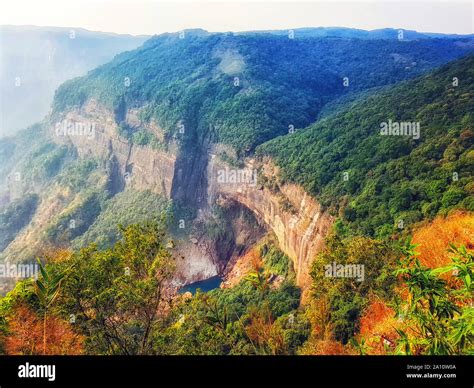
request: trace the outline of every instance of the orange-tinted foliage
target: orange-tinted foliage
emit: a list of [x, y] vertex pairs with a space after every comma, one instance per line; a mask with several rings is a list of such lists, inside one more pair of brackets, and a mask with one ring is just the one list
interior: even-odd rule
[[360, 337], [364, 338], [370, 349], [369, 354], [386, 354], [386, 348], [393, 348], [397, 335], [395, 329], [398, 325], [394, 310], [386, 305], [382, 300], [375, 300], [368, 306], [360, 320]]
[[[448, 250], [450, 242], [457, 246], [464, 245], [469, 249], [474, 249], [474, 214], [458, 211], [446, 217], [441, 216], [422, 226], [414, 232], [412, 242], [417, 245], [416, 250], [421, 264], [430, 268], [436, 268], [447, 265], [451, 262]], [[397, 337], [395, 327], [401, 328], [411, 336], [419, 335], [412, 332], [410, 327], [399, 321], [394, 317], [394, 311], [381, 301], [373, 301], [366, 310], [360, 320], [360, 337], [365, 339], [370, 349], [369, 353], [378, 354], [384, 354], [386, 346], [391, 346]], [[396, 293], [404, 300], [410, 297], [407, 287], [402, 283], [396, 287]], [[449, 277], [449, 273], [444, 276]]]
[[264, 310], [260, 311], [257, 310], [252, 312], [249, 325], [246, 328], [246, 332], [250, 340], [260, 345], [264, 344], [271, 337], [272, 327], [273, 323], [269, 312]]
[[350, 350], [341, 343], [337, 341], [329, 339], [324, 340], [320, 340], [310, 339], [305, 345], [301, 354], [306, 355], [346, 355], [351, 354]]
[[266, 348], [270, 350], [271, 354], [277, 355], [278, 354], [284, 354], [285, 350], [285, 340], [281, 329], [274, 323], [269, 310], [264, 308], [265, 309], [252, 311], [250, 315], [250, 322], [245, 329], [247, 335], [250, 340], [261, 348]]
[[307, 315], [311, 323], [312, 332], [311, 334], [314, 338], [319, 340], [328, 339], [332, 338], [332, 329], [330, 317], [330, 304], [328, 298], [322, 297], [316, 300], [313, 300], [307, 309]]
[[341, 343], [335, 340], [333, 334], [333, 329], [330, 318], [330, 304], [327, 298], [323, 297], [316, 300], [312, 300], [306, 309], [306, 317], [310, 320], [312, 329], [311, 334], [309, 339], [299, 351], [300, 354], [305, 355], [336, 355], [351, 354], [351, 348], [345, 346]]
[[63, 262], [67, 260], [71, 257], [72, 253], [70, 249], [58, 247], [50, 246], [45, 246], [39, 251], [37, 256], [43, 258], [45, 262], [52, 263], [59, 263]]
[[[6, 354], [13, 355], [28, 355], [43, 354], [43, 319], [28, 308], [24, 306], [19, 306], [14, 311], [11, 318], [8, 322], [9, 333], [5, 341], [5, 348]], [[47, 346], [46, 353], [49, 355], [77, 355], [83, 353], [83, 338], [73, 332], [68, 323], [55, 317], [48, 316], [47, 321]]]
[[236, 260], [235, 264], [230, 266], [231, 270], [226, 274], [225, 279], [221, 286], [223, 288], [228, 288], [236, 286], [243, 278], [253, 271], [258, 271], [263, 265], [262, 259], [258, 251], [258, 248], [254, 247]]
[[447, 251], [450, 242], [457, 246], [464, 245], [469, 249], [474, 249], [474, 214], [459, 211], [446, 217], [439, 216], [429, 224], [423, 226], [414, 232], [412, 242], [420, 245], [415, 249], [419, 254], [420, 262], [424, 265], [431, 268], [435, 268], [446, 265], [450, 263], [450, 255]]

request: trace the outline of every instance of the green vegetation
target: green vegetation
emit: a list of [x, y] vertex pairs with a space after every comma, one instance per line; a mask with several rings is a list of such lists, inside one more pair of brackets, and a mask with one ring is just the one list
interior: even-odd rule
[[[474, 211], [472, 172], [474, 168], [474, 56], [469, 56], [414, 80], [404, 81], [470, 51], [450, 40], [425, 39], [416, 41], [303, 38], [294, 40], [279, 35], [189, 33], [184, 40], [170, 33], [153, 38], [140, 49], [117, 56], [112, 62], [65, 84], [56, 93], [52, 120], [94, 98], [114, 112], [119, 133], [132, 144], [160, 148], [173, 139], [179, 144], [172, 194], [179, 198], [175, 202], [149, 191], [124, 190], [114, 154], [105, 159], [79, 159], [76, 150], [53, 143], [44, 132], [43, 126], [26, 130], [14, 141], [0, 139], [0, 172], [12, 173], [17, 166], [24, 186], [31, 183], [37, 193], [44, 190], [57, 200], [59, 211], [47, 220], [46, 238], [58, 251], [43, 259], [41, 279], [21, 281], [0, 303], [0, 353], [36, 353], [23, 329], [30, 318], [28, 329], [42, 325], [42, 353], [46, 353], [45, 320], [66, 337], [80, 340], [50, 345], [62, 352], [96, 354], [210, 354], [214, 355], [353, 354], [473, 354], [472, 273], [472, 247], [452, 247], [451, 257], [432, 250], [423, 258], [434, 263], [453, 261], [437, 268], [426, 268], [415, 256], [413, 246], [402, 243], [418, 222], [459, 209]], [[200, 210], [192, 201], [204, 192], [197, 185], [205, 166], [201, 153], [209, 150], [208, 141], [233, 145], [217, 156], [235, 167], [241, 166], [243, 156], [256, 152], [262, 159], [268, 156], [279, 166], [280, 176], [259, 176], [258, 184], [279, 195], [279, 186], [290, 181], [300, 185], [336, 217], [335, 226], [311, 266], [311, 290], [302, 291], [296, 284], [293, 262], [269, 239], [254, 248], [254, 268], [235, 286], [192, 295], [176, 293], [175, 260], [169, 250], [171, 238], [188, 238], [196, 231], [204, 231], [223, 253], [241, 243], [241, 229], [245, 228], [246, 244], [259, 236], [253, 214], [230, 202], [205, 210], [202, 224], [192, 223]], [[34, 215], [40, 199], [17, 185], [24, 196], [0, 211], [0, 249], [5, 248]], [[388, 121], [420, 123], [420, 136], [381, 136], [380, 124]], [[138, 108], [141, 119], [165, 129], [163, 145], [148, 129], [131, 127], [125, 120], [129, 108]], [[352, 276], [327, 275], [337, 265], [358, 271]], [[280, 210], [295, 214], [294, 204], [281, 195]], [[349, 77], [350, 87], [344, 88], [342, 78]], [[291, 126], [304, 129], [288, 135]], [[186, 229], [179, 229], [179, 221], [185, 220]], [[38, 140], [30, 142], [37, 129]]]
[[[312, 287], [314, 299], [324, 298], [329, 302], [335, 340], [345, 343], [358, 332], [359, 319], [363, 310], [367, 305], [368, 297], [376, 295], [382, 298], [388, 298], [392, 296], [395, 279], [392, 274], [398, 257], [396, 247], [392, 244], [363, 237], [349, 238], [345, 239], [335, 233], [327, 238], [327, 246], [316, 258], [312, 265], [311, 275], [313, 280]], [[361, 277], [337, 278], [333, 276], [327, 276], [326, 265], [333, 266], [334, 262], [338, 265], [350, 265], [363, 266], [358, 274]]]
[[165, 248], [164, 231], [157, 223], [149, 223], [142, 226], [132, 225], [120, 230], [122, 238], [112, 247], [101, 251], [93, 245], [77, 252], [67, 261], [57, 266], [56, 271], [63, 271], [73, 265], [74, 269], [62, 283], [62, 291], [57, 302], [56, 312], [67, 317], [74, 313], [77, 327], [87, 338], [85, 346], [90, 352], [102, 354], [146, 354], [151, 351], [153, 334], [161, 327], [164, 316], [161, 308], [166, 309], [169, 305], [167, 290], [165, 286], [173, 274], [174, 264], [170, 254]]
[[29, 223], [37, 207], [39, 199], [38, 195], [34, 194], [28, 194], [20, 199], [12, 202], [6, 207], [0, 210], [0, 251], [4, 249], [15, 237], [20, 230]]
[[[309, 335], [310, 324], [302, 315], [298, 315], [301, 292], [294, 282], [294, 277], [288, 257], [270, 242], [266, 242], [259, 248], [264, 266], [256, 268], [233, 288], [216, 289], [206, 293], [198, 293], [189, 299], [185, 298], [173, 311], [170, 317], [171, 325], [166, 331], [157, 337], [157, 346], [164, 347], [160, 351], [169, 354], [206, 354], [211, 355], [234, 354], [293, 354]], [[276, 283], [274, 275], [279, 275], [283, 281]]]
[[100, 167], [100, 161], [93, 159], [73, 159], [68, 162], [54, 180], [65, 193], [69, 202], [67, 207], [52, 220], [45, 233], [46, 239], [55, 246], [68, 244], [75, 238], [84, 234], [94, 222], [105, 207], [110, 193], [104, 189], [105, 176], [106, 176], [104, 169]]
[[169, 202], [161, 196], [148, 191], [139, 192], [132, 190], [128, 190], [118, 194], [106, 202], [102, 211], [84, 234], [74, 240], [73, 245], [79, 248], [87, 245], [93, 242], [96, 243], [101, 247], [109, 246], [119, 238], [120, 234], [116, 226], [118, 224], [125, 227], [131, 224], [142, 223], [148, 221], [161, 221], [164, 217], [170, 213]]
[[120, 136], [128, 140], [129, 143], [140, 146], [149, 146], [155, 149], [165, 149], [165, 144], [159, 141], [157, 137], [151, 132], [145, 129], [139, 129], [137, 130], [132, 128], [122, 121], [118, 123], [117, 131]]
[[286, 279], [294, 279], [295, 273], [294, 274], [293, 264], [289, 257], [276, 247], [274, 243], [270, 243], [266, 242], [260, 248], [260, 255], [262, 258], [264, 265], [264, 267], [267, 272], [281, 276]]
[[[270, 155], [281, 169], [281, 175], [270, 183], [273, 188], [287, 181], [300, 184], [334, 214], [338, 215], [333, 232], [327, 239], [325, 249], [316, 258], [312, 265], [313, 297], [320, 305], [327, 306], [325, 321], [336, 341], [356, 344], [361, 353], [365, 351], [355, 339], [360, 329], [360, 318], [374, 299], [395, 303], [398, 297], [394, 287], [398, 285], [396, 276], [403, 274], [414, 283], [408, 284], [414, 300], [399, 303], [398, 314], [409, 315], [407, 327], [417, 327], [418, 333], [397, 329], [397, 348], [385, 351], [409, 354], [463, 354], [472, 348], [473, 326], [466, 300], [456, 307], [453, 299], [469, 293], [469, 288], [460, 289], [437, 277], [440, 272], [448, 272], [452, 266], [434, 270], [420, 266], [413, 258], [413, 251], [402, 250], [407, 259], [398, 264], [398, 270], [394, 272], [397, 259], [401, 254], [398, 239], [402, 233], [405, 237], [417, 222], [456, 209], [474, 210], [472, 185], [474, 126], [474, 57], [470, 56], [455, 62], [428, 75], [370, 95], [350, 104], [346, 102], [342, 111], [329, 115], [308, 128], [295, 134], [270, 141], [256, 149], [259, 156]], [[420, 122], [420, 138], [380, 135], [380, 124], [389, 120]], [[326, 276], [325, 267], [334, 263], [340, 265], [364, 265], [364, 280], [359, 282], [354, 278], [336, 279]], [[472, 267], [472, 256], [464, 251], [464, 265]], [[461, 80], [457, 86], [453, 85], [455, 79]], [[425, 305], [433, 306], [427, 312]]]
[[62, 273], [54, 273], [49, 268], [45, 268], [39, 260], [38, 262], [41, 274], [41, 279], [36, 279], [34, 282], [34, 292], [39, 302], [40, 307], [43, 311], [43, 355], [46, 355], [47, 343], [47, 320], [48, 310], [59, 295], [61, 284], [66, 275], [66, 271]]
[[[347, 110], [329, 117], [298, 133], [270, 141], [258, 149], [259, 155], [270, 155], [282, 169], [280, 180], [298, 183], [336, 214], [343, 212], [343, 219], [353, 233], [382, 237], [393, 234], [399, 227], [404, 228], [424, 218], [430, 218], [437, 214], [445, 214], [452, 208], [462, 208], [473, 210], [474, 200], [472, 186], [474, 126], [474, 57], [470, 56], [413, 81], [408, 81], [387, 91], [356, 103]], [[389, 120], [419, 122], [421, 131], [419, 140], [409, 136], [381, 136], [380, 124]], [[454, 77], [459, 78], [459, 86], [453, 86]]]
[[[8, 138], [6, 137], [0, 138], [0, 185], [1, 185], [7, 182], [9, 174], [11, 174], [14, 166], [18, 164], [22, 160], [29, 157], [34, 150], [43, 146], [47, 142], [44, 131], [45, 129], [42, 124], [37, 124], [17, 133], [14, 137]], [[31, 141], [32, 137], [36, 141]]]
[[[24, 338], [8, 325], [18, 309], [26, 309], [54, 322], [74, 319], [64, 335], [84, 338], [82, 351], [89, 354], [138, 354], [221, 355], [244, 354], [271, 355], [303, 353], [310, 349], [319, 333], [333, 332], [335, 338], [345, 343], [347, 351], [365, 353], [367, 346], [364, 341], [357, 342], [354, 337], [358, 330], [357, 321], [369, 295], [397, 301], [398, 327], [391, 327], [397, 334], [394, 345], [385, 349], [389, 354], [472, 354], [474, 326], [469, 302], [472, 295], [473, 256], [464, 248], [451, 247], [455, 257], [450, 265], [433, 270], [423, 267], [414, 257], [413, 247], [404, 248], [404, 259], [396, 263], [392, 247], [367, 238], [358, 238], [345, 245], [334, 235], [330, 240], [330, 246], [318, 257], [313, 266], [314, 291], [312, 297], [315, 301], [330, 300], [329, 309], [315, 309], [315, 305], [300, 306], [301, 292], [289, 276], [279, 285], [271, 280], [269, 273], [279, 271], [281, 276], [288, 271], [288, 259], [269, 242], [262, 246], [264, 267], [256, 268], [236, 286], [188, 296], [173, 296], [170, 286], [175, 268], [174, 259], [166, 248], [167, 235], [163, 224], [147, 223], [120, 228], [121, 238], [111, 247], [101, 250], [94, 244], [56, 260], [52, 256], [38, 281], [26, 280], [18, 283], [14, 290], [0, 300], [0, 343], [15, 344], [16, 348], [23, 348]], [[345, 264], [362, 263], [366, 268], [364, 283], [347, 278], [330, 279], [321, 275], [323, 265], [336, 259]], [[401, 276], [411, 297], [400, 298], [394, 290], [395, 279]], [[446, 282], [443, 276], [456, 270], [456, 278]]]
[[[162, 224], [149, 223], [141, 226], [133, 225], [120, 229], [121, 238], [110, 248], [99, 250], [95, 244], [74, 252], [68, 257], [55, 263], [54, 259], [43, 270], [41, 282], [60, 280], [61, 291], [56, 293], [58, 282], [53, 285], [48, 295], [54, 295], [54, 304], [48, 303], [48, 315], [69, 320], [74, 317], [73, 329], [77, 334], [85, 337], [85, 352], [93, 354], [286, 354], [295, 352], [309, 334], [309, 323], [302, 317], [296, 317], [300, 298], [300, 291], [290, 279], [275, 287], [270, 283], [263, 287], [257, 287], [252, 281], [245, 279], [232, 289], [218, 289], [205, 294], [199, 293], [193, 297], [172, 301], [169, 286], [174, 270], [174, 260], [164, 246], [167, 240]], [[3, 322], [3, 332], [9, 336], [7, 318], [14, 314], [15, 308], [26, 305], [38, 313], [45, 313], [44, 303], [34, 295], [30, 280], [19, 282], [17, 287], [4, 298], [0, 299], [0, 323]], [[273, 247], [267, 246], [268, 251], [281, 262], [283, 255]]]
[[[468, 53], [470, 49], [454, 44], [452, 40], [430, 39], [401, 42], [396, 39], [380, 40], [364, 40], [341, 38], [332, 39], [320, 38], [289, 39], [285, 36], [262, 34], [237, 35], [229, 34], [197, 34], [189, 31], [183, 40], [176, 34], [164, 34], [150, 39], [139, 49], [119, 55], [111, 62], [92, 71], [86, 76], [66, 82], [57, 90], [53, 106], [56, 114], [95, 98], [113, 111], [121, 132], [125, 137], [134, 136], [139, 143], [149, 142], [146, 134], [132, 135], [124, 123], [125, 111], [131, 107], [143, 108], [140, 115], [146, 122], [155, 119], [167, 132], [167, 139], [176, 138], [187, 142], [211, 134], [215, 140], [231, 144], [242, 153], [250, 151], [256, 146], [279, 135], [288, 134], [290, 124], [296, 128], [305, 127], [315, 120], [325, 104], [347, 93], [354, 93], [371, 88], [391, 84], [414, 76], [443, 63]], [[349, 77], [350, 87], [343, 87], [343, 77]], [[178, 124], [184, 124], [184, 134], [178, 132]]]
[[[409, 298], [399, 299], [397, 313], [404, 321], [405, 329], [397, 329], [400, 339], [397, 349], [398, 354], [406, 354], [451, 355], [474, 354], [474, 311], [472, 307], [474, 256], [464, 247], [451, 246], [451, 252], [455, 255], [449, 265], [433, 269], [422, 266], [417, 258], [413, 245], [405, 248], [405, 256], [400, 264], [396, 274], [401, 276], [406, 283], [409, 293]], [[448, 273], [453, 274], [457, 277], [449, 282], [441, 276]], [[409, 331], [417, 333], [416, 337], [410, 335]]]
[[75, 238], [84, 234], [94, 222], [104, 208], [106, 199], [106, 194], [100, 191], [86, 190], [81, 196], [80, 200], [76, 201], [74, 205], [68, 208], [60, 214], [46, 230], [46, 237], [49, 242], [56, 246], [60, 245], [67, 244]]
[[[174, 313], [175, 324], [168, 329], [165, 333], [157, 338], [159, 346], [165, 343], [170, 345], [166, 352], [173, 354], [285, 354], [299, 345], [300, 338], [293, 336], [292, 330], [298, 329], [297, 325], [293, 323], [290, 317], [298, 309], [300, 292], [292, 283], [284, 283], [277, 289], [266, 288], [263, 293], [248, 280], [243, 280], [240, 284], [230, 289], [218, 289], [205, 294], [198, 294], [183, 303]], [[262, 329], [267, 326], [267, 332], [261, 332], [257, 335], [257, 325], [261, 325]], [[300, 337], [305, 337], [305, 331], [299, 331]], [[305, 325], [306, 337], [309, 326]], [[256, 332], [253, 331], [255, 325]]]
[[58, 179], [58, 183], [63, 186], [67, 187], [74, 192], [79, 192], [89, 185], [96, 184], [98, 180], [96, 176], [91, 176], [97, 169], [99, 166], [99, 162], [93, 159], [87, 158], [89, 159], [80, 159], [75, 161], [69, 165], [64, 167]]
[[23, 179], [24, 179], [33, 183], [45, 182], [52, 178], [59, 173], [66, 158], [73, 156], [73, 151], [66, 146], [59, 146], [53, 143], [48, 143], [43, 146], [32, 153], [26, 161], [22, 168], [23, 174]]

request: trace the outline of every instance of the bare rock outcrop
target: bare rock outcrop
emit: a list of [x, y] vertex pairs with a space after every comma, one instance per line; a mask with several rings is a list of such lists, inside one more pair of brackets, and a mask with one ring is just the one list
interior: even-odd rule
[[[60, 122], [79, 123], [95, 128], [89, 136], [85, 135], [63, 134], [52, 128], [54, 138], [58, 143], [71, 144], [76, 147], [79, 156], [84, 157], [92, 156], [109, 160], [111, 165], [115, 164], [117, 179], [126, 189], [127, 185], [137, 190], [150, 190], [171, 199], [183, 200], [197, 195], [193, 203], [204, 214], [208, 214], [213, 205], [221, 199], [233, 201], [250, 210], [258, 220], [276, 235], [281, 249], [293, 260], [298, 285], [307, 290], [310, 284], [309, 272], [312, 260], [323, 247], [324, 241], [333, 220], [327, 213], [322, 210], [320, 204], [300, 187], [290, 184], [280, 185], [277, 191], [257, 184], [254, 162], [249, 160], [244, 169], [251, 173], [236, 180], [228, 179], [233, 169], [214, 154], [216, 146], [209, 143], [209, 139], [196, 146], [197, 155], [192, 159], [188, 154], [185, 161], [179, 159], [179, 150], [176, 148], [166, 151], [145, 146], [133, 145], [119, 135], [118, 127], [113, 113], [91, 99], [82, 108], [65, 113]], [[185, 283], [203, 279], [221, 272], [223, 268], [216, 242], [211, 241], [204, 235], [195, 241], [188, 241], [177, 246], [177, 252], [187, 257], [179, 265], [181, 282]], [[128, 111], [124, 118], [135, 128], [144, 126], [158, 137], [163, 134], [159, 127], [141, 123], [136, 111]], [[265, 168], [274, 169], [269, 162]]]

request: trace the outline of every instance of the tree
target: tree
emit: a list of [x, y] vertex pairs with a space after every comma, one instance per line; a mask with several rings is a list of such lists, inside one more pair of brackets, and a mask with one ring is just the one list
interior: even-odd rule
[[[326, 299], [330, 307], [330, 319], [334, 334], [334, 339], [346, 343], [359, 331], [359, 320], [371, 294], [377, 294], [382, 297], [390, 295], [395, 282], [395, 278], [392, 273], [398, 253], [391, 244], [381, 241], [360, 236], [347, 238], [344, 239], [334, 233], [327, 238], [327, 244], [324, 250], [313, 261], [311, 270], [313, 299], [318, 300], [322, 298]], [[363, 278], [354, 276], [348, 277], [341, 277], [327, 276], [326, 271], [327, 266], [331, 266], [335, 263], [339, 265], [357, 265], [363, 274]]]
[[30, 308], [25, 305], [21, 305], [13, 309], [8, 322], [8, 335], [5, 340], [5, 353], [11, 355], [34, 355], [38, 354], [59, 355], [75, 355], [83, 353], [83, 346], [84, 338], [74, 332], [68, 322], [53, 316], [48, 319], [47, 343], [48, 345], [45, 351], [44, 344], [45, 340], [44, 321]]
[[47, 337], [46, 333], [47, 327], [47, 315], [48, 309], [56, 299], [59, 294], [61, 283], [66, 276], [67, 270], [60, 273], [56, 273], [42, 265], [41, 261], [38, 258], [38, 262], [41, 274], [41, 278], [34, 281], [34, 292], [38, 299], [43, 310], [43, 354], [46, 354]]
[[[462, 247], [451, 246], [450, 251], [457, 256], [452, 258], [451, 264], [434, 269], [423, 266], [415, 256], [415, 245], [409, 245], [404, 249], [405, 257], [401, 260], [399, 268], [395, 272], [404, 282], [408, 295], [398, 304], [397, 313], [403, 319], [404, 327], [396, 330], [399, 336], [397, 352], [401, 354], [422, 354], [439, 355], [472, 354], [474, 350], [474, 314], [470, 304], [472, 297], [472, 281], [474, 265], [474, 255]], [[446, 280], [440, 276], [445, 274], [454, 278]]]
[[245, 328], [245, 332], [248, 338], [255, 347], [257, 354], [275, 355], [288, 353], [282, 328], [274, 322], [270, 308], [265, 304], [259, 308], [255, 307], [250, 309], [248, 316], [249, 323]]
[[163, 323], [172, 303], [173, 288], [171, 283], [174, 266], [173, 258], [166, 248], [165, 230], [157, 223], [150, 223], [142, 226], [132, 225], [121, 229], [122, 237], [113, 247], [101, 251], [93, 244], [72, 256], [71, 260], [75, 268], [73, 274], [65, 281], [60, 303], [62, 312], [69, 314], [73, 312], [77, 319], [77, 325], [88, 340], [86, 344], [89, 351], [94, 353], [121, 354], [152, 354], [152, 341], [153, 333], [163, 327]]

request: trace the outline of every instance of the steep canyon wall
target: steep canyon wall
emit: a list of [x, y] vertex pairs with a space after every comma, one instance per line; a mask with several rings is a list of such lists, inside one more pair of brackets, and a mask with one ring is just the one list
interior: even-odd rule
[[[75, 146], [80, 157], [99, 157], [110, 161], [116, 168], [118, 185], [128, 186], [137, 190], [148, 190], [197, 207], [199, 222], [203, 223], [211, 211], [213, 205], [221, 198], [232, 201], [250, 210], [259, 221], [275, 234], [282, 250], [293, 260], [298, 285], [306, 289], [310, 283], [309, 273], [311, 261], [323, 246], [325, 237], [332, 224], [332, 218], [322, 210], [318, 202], [296, 185], [284, 185], [276, 192], [253, 182], [249, 183], [222, 181], [219, 177], [219, 172], [230, 167], [214, 154], [213, 145], [206, 139], [194, 145], [194, 153], [187, 150], [187, 154], [181, 156], [178, 147], [172, 147], [167, 151], [152, 148], [148, 146], [131, 145], [119, 135], [113, 113], [91, 100], [80, 110], [67, 112], [62, 119], [71, 122], [94, 123], [95, 132], [92, 138], [85, 136], [59, 136], [53, 132], [53, 138], [59, 143], [68, 143]], [[181, 266], [182, 282], [201, 279], [212, 276], [221, 271], [223, 266], [214, 245], [204, 235], [198, 236], [194, 234], [177, 248], [183, 256], [188, 255]], [[139, 122], [135, 112], [129, 110], [125, 119], [135, 126], [145, 125]], [[163, 135], [159, 127], [147, 124], [147, 129], [158, 137]], [[246, 168], [253, 169], [253, 162], [249, 161]]]

